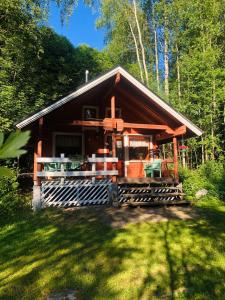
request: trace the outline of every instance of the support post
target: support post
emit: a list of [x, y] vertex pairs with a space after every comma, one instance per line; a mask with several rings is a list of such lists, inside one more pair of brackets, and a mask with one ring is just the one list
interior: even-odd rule
[[33, 188], [33, 192], [32, 207], [33, 211], [35, 212], [41, 209], [41, 187], [39, 185], [35, 185], [34, 183]]
[[40, 191], [41, 182], [40, 178], [37, 177], [37, 172], [40, 171], [41, 171], [41, 165], [37, 163], [37, 158], [42, 156], [42, 143], [43, 136], [42, 138], [43, 132], [43, 117], [41, 117], [38, 121], [38, 138], [35, 144], [34, 155], [33, 177], [33, 198], [32, 202], [33, 210], [35, 211], [40, 209], [41, 207], [41, 189]]
[[[115, 157], [116, 157], [116, 138], [115, 129], [113, 129], [112, 136], [112, 156]], [[115, 117], [115, 97], [114, 94], [111, 98], [111, 117], [114, 123]], [[112, 163], [112, 169], [115, 170], [117, 169], [116, 164], [117, 163]], [[113, 182], [116, 182], [116, 176], [113, 176], [112, 179]], [[114, 125], [113, 126], [114, 128]]]
[[[94, 162], [92, 162], [92, 172], [95, 172], [96, 170], [96, 161]], [[95, 160], [96, 158], [96, 154], [92, 154], [92, 159]], [[92, 178], [92, 183], [95, 183], [95, 179], [96, 179], [94, 175]]]
[[114, 207], [119, 207], [118, 194], [118, 185], [115, 183], [113, 183], [109, 185], [108, 190], [108, 195], [110, 204]]
[[124, 165], [124, 176], [127, 177], [127, 170], [129, 163], [129, 139], [128, 135], [124, 135], [124, 156], [125, 160]]
[[114, 119], [115, 119], [115, 98], [114, 94], [111, 98], [111, 118]]
[[[60, 165], [60, 171], [63, 172], [65, 171], [64, 165], [62, 162]], [[65, 177], [61, 177], [61, 185], [63, 185], [65, 181]], [[63, 153], [60, 154], [61, 159], [64, 159], [65, 158], [65, 154]]]
[[175, 137], [173, 137], [173, 144], [174, 160], [174, 173], [175, 181], [177, 181], [177, 183], [179, 179], [178, 170], [178, 155], [177, 142], [177, 138]]

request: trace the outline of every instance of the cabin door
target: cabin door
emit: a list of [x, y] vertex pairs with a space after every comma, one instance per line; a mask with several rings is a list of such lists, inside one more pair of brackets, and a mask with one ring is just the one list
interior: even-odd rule
[[149, 136], [145, 135], [125, 135], [124, 138], [124, 158], [125, 156], [124, 171], [125, 177], [132, 178], [141, 178], [145, 177], [145, 172], [144, 170], [145, 164], [152, 160], [153, 158], [151, 154], [153, 149], [152, 137], [150, 134]]

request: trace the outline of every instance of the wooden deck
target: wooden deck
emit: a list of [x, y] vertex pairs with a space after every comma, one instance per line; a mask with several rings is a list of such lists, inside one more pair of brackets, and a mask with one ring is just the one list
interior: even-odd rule
[[163, 177], [159, 178], [159, 177], [152, 178], [148, 177], [140, 178], [131, 178], [121, 177], [117, 179], [117, 183], [120, 184], [148, 184], [152, 183], [165, 184], [171, 184], [171, 185], [176, 183], [176, 182], [173, 178], [169, 177]]

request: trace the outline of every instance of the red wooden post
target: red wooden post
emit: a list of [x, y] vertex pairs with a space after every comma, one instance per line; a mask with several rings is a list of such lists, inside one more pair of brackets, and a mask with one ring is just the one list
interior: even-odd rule
[[179, 178], [178, 173], [178, 155], [177, 142], [177, 138], [175, 137], [173, 137], [173, 143], [174, 159], [174, 176], [176, 181], [178, 181]]
[[42, 156], [42, 148], [43, 140], [42, 142], [43, 126], [43, 117], [41, 117], [38, 121], [38, 138], [35, 144], [34, 155], [34, 162], [33, 173], [34, 173], [33, 177], [34, 185], [40, 185], [40, 180], [37, 176], [37, 172], [42, 170], [40, 164], [37, 163], [37, 158]]
[[111, 118], [114, 119], [115, 119], [115, 96], [112, 96], [111, 99]]
[[[114, 94], [111, 98], [111, 117], [113, 121], [113, 126], [114, 128], [115, 114], [115, 98]], [[116, 140], [115, 129], [113, 129], [112, 136], [112, 156], [115, 157], [116, 157]], [[112, 167], [114, 167], [111, 169], [116, 170], [117, 168], [116, 163], [112, 163]], [[116, 178], [114, 175], [112, 178], [113, 182], [117, 181], [116, 180]]]

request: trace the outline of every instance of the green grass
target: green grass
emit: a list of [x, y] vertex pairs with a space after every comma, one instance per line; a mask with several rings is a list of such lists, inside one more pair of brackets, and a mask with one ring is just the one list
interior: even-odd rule
[[13, 221], [4, 222], [0, 228], [0, 299], [45, 299], [50, 293], [60, 291], [69, 288], [79, 289], [80, 299], [196, 299], [225, 299], [225, 256], [224, 251], [225, 207], [220, 201], [210, 200], [199, 203], [197, 210], [201, 216], [195, 220], [185, 221], [171, 221], [156, 223], [145, 222], [137, 224], [130, 224], [120, 229], [112, 229], [98, 214], [84, 211], [66, 213], [61, 211], [49, 210], [36, 215], [28, 214]]

